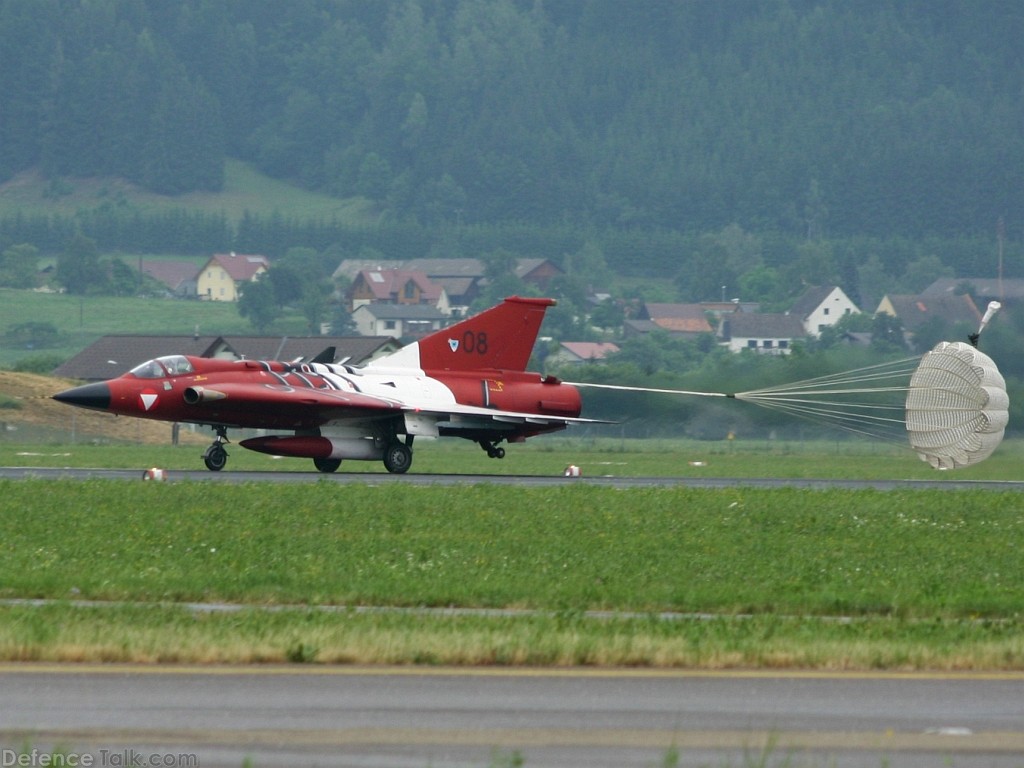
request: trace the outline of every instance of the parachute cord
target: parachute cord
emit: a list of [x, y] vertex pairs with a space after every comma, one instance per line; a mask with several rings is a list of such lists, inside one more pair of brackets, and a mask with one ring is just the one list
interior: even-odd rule
[[598, 388], [612, 390], [643, 392], [711, 397], [733, 397], [733, 395], [724, 393], [669, 389], [651, 388], [617, 385], [577, 382], [564, 382], [565, 384], [576, 387]]

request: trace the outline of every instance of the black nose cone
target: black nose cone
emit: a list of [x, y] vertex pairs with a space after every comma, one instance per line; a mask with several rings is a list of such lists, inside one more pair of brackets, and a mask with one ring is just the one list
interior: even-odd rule
[[54, 395], [53, 399], [63, 403], [80, 407], [101, 410], [109, 410], [111, 403], [111, 391], [107, 383], [93, 383], [69, 389]]

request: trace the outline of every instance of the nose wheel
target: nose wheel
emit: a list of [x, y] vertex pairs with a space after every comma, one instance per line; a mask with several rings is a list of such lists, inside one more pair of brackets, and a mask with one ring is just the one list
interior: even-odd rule
[[494, 443], [482, 439], [479, 443], [481, 447], [487, 454], [489, 458], [501, 459], [505, 457], [506, 453], [504, 448], [498, 446]]
[[203, 454], [203, 460], [208, 470], [213, 471], [219, 471], [223, 469], [227, 462], [228, 454], [224, 446], [228, 441], [225, 428], [221, 427], [216, 429], [216, 437], [214, 441]]

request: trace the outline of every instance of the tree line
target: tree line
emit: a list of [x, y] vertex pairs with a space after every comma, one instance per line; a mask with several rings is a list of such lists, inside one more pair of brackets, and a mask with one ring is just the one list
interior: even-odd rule
[[66, 176], [119, 176], [166, 194], [222, 188], [225, 156], [251, 161], [265, 173], [339, 196], [361, 195], [376, 200], [392, 219], [426, 225], [522, 222], [548, 226], [571, 221], [582, 227], [709, 232], [737, 223], [745, 229], [806, 237], [963, 237], [992, 231], [999, 216], [1017, 240], [1024, 195], [1019, 173], [1024, 164], [1021, 40], [1024, 15], [1014, 3], [965, 3], [949, 0], [849, 3], [842, 0], [723, 0], [716, 2], [585, 0], [292, 0], [286, 4], [269, 0], [0, 0], [0, 182], [32, 167], [54, 180]]

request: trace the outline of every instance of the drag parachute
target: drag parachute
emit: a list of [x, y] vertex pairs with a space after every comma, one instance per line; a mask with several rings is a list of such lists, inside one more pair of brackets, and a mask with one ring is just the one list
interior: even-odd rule
[[992, 359], [975, 348], [980, 334], [1001, 306], [999, 302], [991, 301], [976, 332], [968, 336], [972, 343], [941, 342], [922, 357], [913, 357], [781, 385], [731, 394], [576, 382], [573, 386], [699, 396], [733, 398], [864, 436], [906, 444], [907, 440], [920, 457], [938, 470], [971, 466], [989, 457], [1001, 442], [1008, 419], [1009, 400], [1004, 380]]
[[941, 342], [924, 356], [911, 378], [906, 398], [906, 427], [910, 443], [922, 459], [937, 469], [951, 469], [975, 464], [990, 456], [1002, 440], [1007, 423], [1009, 402], [1004, 380], [991, 358], [970, 345], [959, 342]]

